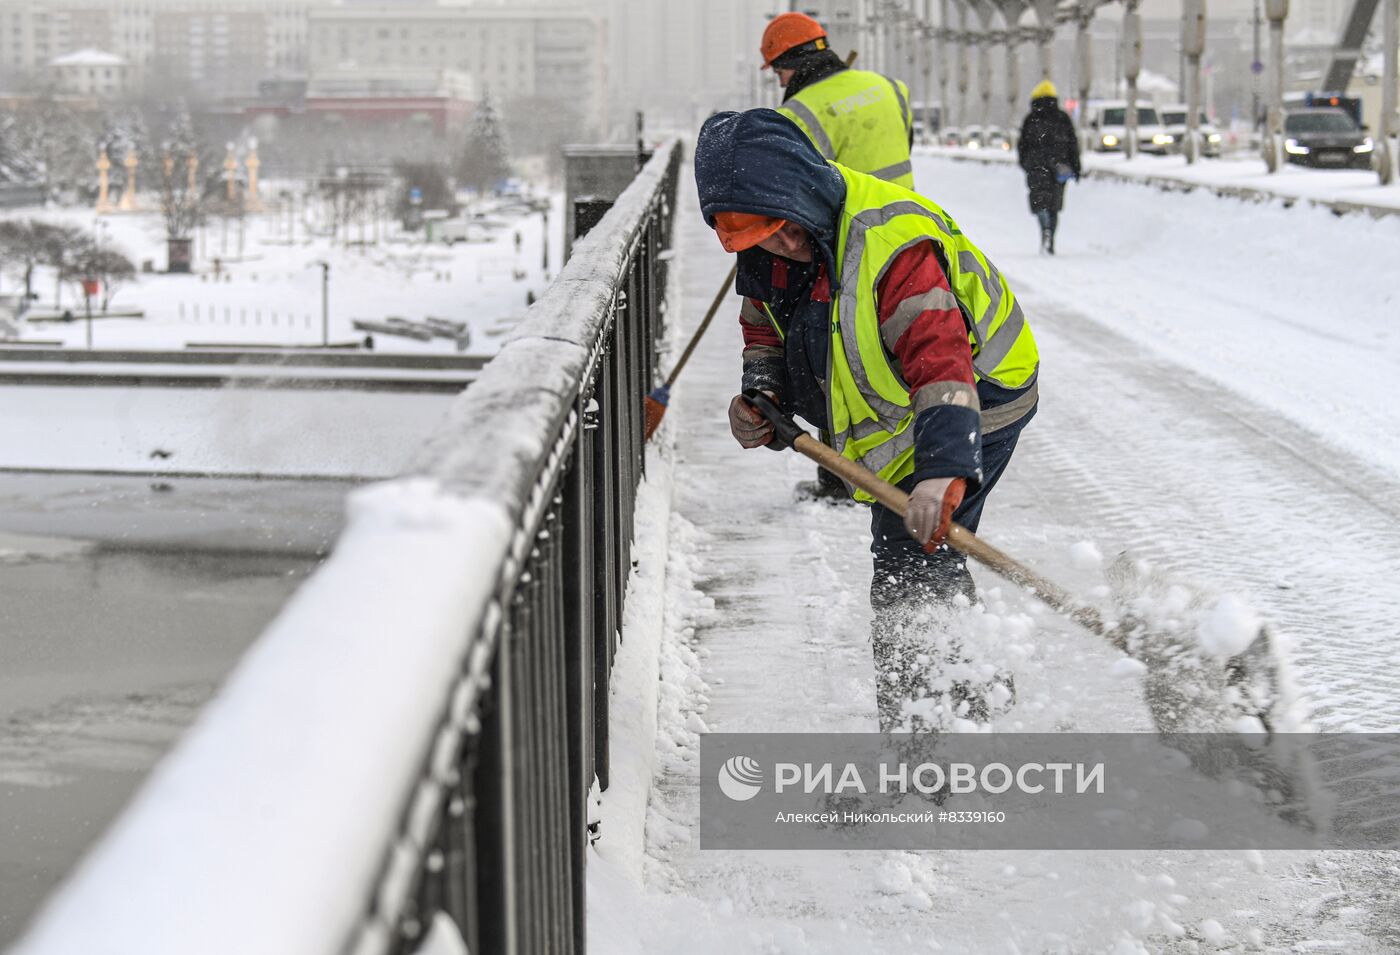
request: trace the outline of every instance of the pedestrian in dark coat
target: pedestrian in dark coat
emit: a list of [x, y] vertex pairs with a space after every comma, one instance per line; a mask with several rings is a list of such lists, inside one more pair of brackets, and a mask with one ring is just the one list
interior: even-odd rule
[[1031, 96], [1031, 109], [1022, 124], [1019, 143], [1019, 164], [1025, 172], [1029, 194], [1030, 209], [1040, 222], [1043, 252], [1054, 254], [1054, 237], [1063, 200], [1064, 187], [1069, 178], [1078, 179], [1080, 172], [1079, 144], [1072, 121], [1058, 105], [1055, 87], [1048, 79], [1035, 86]]

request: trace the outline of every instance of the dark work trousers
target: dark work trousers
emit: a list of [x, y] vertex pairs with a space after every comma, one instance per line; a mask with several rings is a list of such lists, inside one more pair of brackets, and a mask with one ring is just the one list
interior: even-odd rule
[[[934, 662], [921, 635], [909, 632], [911, 617], [929, 606], [949, 607], [956, 596], [962, 593], [970, 602], [976, 600], [975, 588], [964, 556], [944, 543], [930, 554], [908, 534], [901, 516], [877, 503], [871, 506], [873, 573], [870, 595], [874, 617], [872, 637], [881, 728], [888, 732], [900, 725], [904, 701], [928, 696], [927, 683], [930, 668], [919, 661]], [[977, 491], [967, 496], [952, 517], [954, 521], [974, 532], [978, 527], [986, 499], [1001, 477], [1014, 451], [1021, 428], [1012, 425], [1003, 439], [995, 434], [982, 443], [983, 480]], [[912, 477], [898, 484], [903, 491], [912, 492], [915, 482]]]

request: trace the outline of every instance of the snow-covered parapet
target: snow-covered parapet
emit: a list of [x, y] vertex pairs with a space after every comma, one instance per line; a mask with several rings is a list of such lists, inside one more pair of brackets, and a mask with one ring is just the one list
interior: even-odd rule
[[[420, 873], [441, 871], [427, 856], [457, 768], [455, 742], [481, 730], [475, 703], [485, 688], [502, 609], [498, 602], [503, 579], [522, 572], [541, 510], [566, 462], [565, 435], [581, 433], [576, 416], [614, 315], [624, 322], [635, 310], [618, 312], [618, 290], [644, 222], [671, 193], [678, 144], [664, 145], [575, 254], [511, 340], [454, 406], [447, 421], [404, 477], [352, 493], [345, 530], [331, 557], [296, 594], [110, 831], [51, 900], [15, 952], [25, 955], [295, 952], [299, 955], [388, 951]], [[427, 911], [436, 950], [451, 950], [460, 939], [443, 919]]]

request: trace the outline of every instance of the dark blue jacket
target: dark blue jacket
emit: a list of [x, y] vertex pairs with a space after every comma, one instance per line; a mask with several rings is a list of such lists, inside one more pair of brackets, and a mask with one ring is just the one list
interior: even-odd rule
[[825, 389], [829, 343], [829, 304], [811, 300], [812, 287], [821, 264], [835, 293], [835, 248], [838, 224], [846, 193], [845, 180], [820, 154], [797, 126], [774, 110], [760, 109], [716, 114], [703, 125], [696, 147], [695, 170], [702, 215], [713, 228], [717, 212], [734, 211], [776, 216], [800, 225], [813, 237], [819, 256], [810, 265], [781, 259], [757, 247], [738, 253], [737, 293], [768, 303], [785, 336], [784, 359], [760, 359], [745, 363], [743, 387], [770, 389], [782, 397], [784, 409], [823, 429], [827, 429]]

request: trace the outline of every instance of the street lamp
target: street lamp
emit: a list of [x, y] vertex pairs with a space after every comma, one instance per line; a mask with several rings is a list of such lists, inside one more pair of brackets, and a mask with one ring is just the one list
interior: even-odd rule
[[322, 315], [323, 347], [329, 347], [329, 312], [328, 305], [330, 264], [324, 260], [316, 260], [307, 267], [318, 266], [322, 269]]
[[548, 279], [549, 267], [549, 212], [548, 199], [545, 205], [541, 208], [542, 220], [542, 271]]

